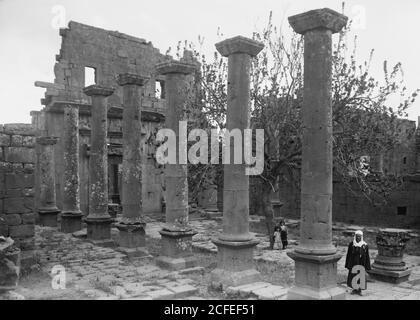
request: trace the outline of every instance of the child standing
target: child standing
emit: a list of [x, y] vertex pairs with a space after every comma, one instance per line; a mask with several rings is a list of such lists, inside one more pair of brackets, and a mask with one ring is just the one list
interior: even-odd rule
[[282, 244], [283, 250], [287, 248], [288, 243], [287, 236], [288, 238], [288, 233], [287, 228], [283, 219], [280, 224], [280, 236]]
[[276, 226], [274, 230], [274, 236], [273, 234], [274, 242], [273, 249], [276, 250], [280, 250], [281, 236], [281, 231], [280, 226]]

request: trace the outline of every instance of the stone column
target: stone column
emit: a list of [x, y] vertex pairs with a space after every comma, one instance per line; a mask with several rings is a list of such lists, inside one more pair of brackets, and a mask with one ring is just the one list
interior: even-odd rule
[[[37, 213], [40, 205], [40, 168], [39, 161], [40, 151], [40, 147], [37, 143], [35, 146], [36, 159], [35, 160], [35, 173], [34, 196], [34, 209]], [[45, 121], [45, 111], [31, 111], [30, 115], [32, 116], [32, 123], [35, 128], [36, 132], [36, 137], [47, 136]]]
[[118, 84], [123, 87], [123, 152], [122, 175], [122, 218], [117, 225], [119, 232], [119, 249], [131, 256], [148, 256], [145, 246], [145, 224], [142, 209], [142, 156], [141, 133], [141, 114], [143, 87], [147, 80], [146, 78], [133, 74], [121, 74], [118, 78]]
[[341, 258], [332, 242], [332, 169], [333, 165], [332, 138], [332, 113], [331, 92], [332, 70], [332, 34], [340, 32], [347, 22], [347, 17], [329, 9], [319, 9], [290, 17], [289, 22], [295, 32], [304, 35], [304, 94], [302, 114], [303, 120], [302, 164], [301, 175], [301, 221], [299, 246], [288, 255], [295, 261], [295, 286], [289, 290], [289, 299], [345, 299], [345, 291], [337, 286], [337, 261]]
[[79, 156], [79, 110], [77, 105], [67, 104], [64, 108], [64, 125], [63, 140], [64, 158], [63, 193], [62, 197], [63, 201], [63, 210], [61, 224], [61, 231], [65, 233], [72, 233], [82, 229], [82, 214], [80, 208], [80, 197]]
[[[249, 232], [249, 177], [245, 172], [246, 166], [244, 162], [242, 152], [242, 164], [233, 164], [234, 143], [230, 143], [230, 150], [225, 150], [230, 153], [230, 164], [224, 164], [223, 216], [223, 232], [213, 242], [218, 246], [218, 265], [211, 275], [211, 282], [213, 287], [220, 288], [231, 286], [236, 286], [256, 281], [259, 277], [259, 272], [255, 269], [253, 261], [253, 250], [258, 242]], [[264, 48], [263, 44], [241, 36], [238, 36], [216, 44], [216, 48], [222, 56], [228, 57], [227, 120], [227, 130], [239, 129], [244, 137], [244, 129], [248, 129], [250, 125], [250, 80], [251, 58], [257, 55]]]
[[179, 137], [179, 123], [183, 118], [183, 111], [184, 105], [187, 99], [187, 92], [189, 80], [188, 75], [192, 74], [196, 70], [196, 66], [192, 64], [175, 61], [171, 61], [162, 63], [156, 66], [157, 73], [166, 76], [165, 88], [166, 110], [165, 127], [174, 131], [176, 135], [177, 164], [166, 164], [164, 171], [166, 195], [166, 211], [165, 209], [166, 222], [160, 233], [162, 237], [162, 250], [161, 254], [156, 261], [159, 266], [170, 269], [182, 269], [192, 267], [196, 265], [196, 258], [192, 256], [192, 236], [196, 234], [192, 229], [188, 222], [188, 195], [187, 164], [180, 164], [178, 155], [185, 150], [178, 150], [179, 142], [181, 138], [186, 140], [181, 142], [186, 144], [187, 137]]
[[104, 87], [97, 85], [93, 85], [83, 89], [84, 93], [92, 98], [91, 133], [91, 142], [89, 164], [89, 213], [85, 220], [87, 224], [87, 238], [95, 242], [106, 244], [111, 244], [111, 226], [112, 220], [108, 212], [108, 159], [107, 136], [107, 97], [113, 94], [114, 89]]
[[58, 137], [53, 137], [46, 136], [36, 138], [38, 153], [39, 177], [37, 181], [39, 181], [39, 204], [38, 211], [40, 226], [57, 227], [57, 216], [61, 211], [57, 208], [56, 201], [55, 178], [54, 146], [58, 141]]
[[410, 238], [406, 230], [387, 228], [389, 229], [380, 229], [376, 238], [376, 242], [378, 249], [378, 254], [369, 273], [371, 275], [379, 280], [398, 284], [404, 281], [407, 281], [411, 273], [403, 259], [404, 252], [406, 245]]

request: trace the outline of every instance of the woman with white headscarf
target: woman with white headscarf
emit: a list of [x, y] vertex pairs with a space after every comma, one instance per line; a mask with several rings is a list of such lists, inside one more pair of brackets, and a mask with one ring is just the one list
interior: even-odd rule
[[347, 281], [347, 285], [354, 290], [352, 290], [352, 294], [356, 294], [356, 293], [361, 295], [361, 289], [366, 290], [366, 285], [365, 288], [354, 289], [352, 285], [352, 281], [354, 277], [357, 273], [355, 274], [351, 273], [354, 266], [363, 266], [366, 271], [371, 269], [370, 262], [369, 249], [367, 243], [363, 239], [363, 232], [359, 230], [355, 232], [353, 241], [349, 243], [346, 259], [345, 266], [349, 271]]

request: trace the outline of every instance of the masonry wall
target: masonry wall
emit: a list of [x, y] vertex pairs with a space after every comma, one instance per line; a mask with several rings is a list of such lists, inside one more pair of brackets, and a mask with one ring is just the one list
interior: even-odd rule
[[[359, 224], [386, 227], [412, 228], [420, 226], [420, 175], [409, 175], [404, 177], [404, 188], [391, 194], [386, 205], [377, 201], [373, 203], [369, 201], [359, 192], [350, 192], [341, 181], [334, 181], [333, 188], [333, 221], [349, 223], [359, 225]], [[284, 205], [281, 209], [281, 215], [285, 217], [296, 219], [300, 219], [300, 193], [295, 187], [288, 185], [282, 187], [280, 191], [280, 198]], [[355, 183], [352, 190], [358, 190]]]
[[34, 189], [35, 179], [34, 175], [35, 151], [35, 131], [32, 125], [28, 124], [6, 124], [0, 126], [0, 235], [12, 237], [23, 250], [29, 250], [33, 248], [33, 241], [35, 220], [34, 205]]

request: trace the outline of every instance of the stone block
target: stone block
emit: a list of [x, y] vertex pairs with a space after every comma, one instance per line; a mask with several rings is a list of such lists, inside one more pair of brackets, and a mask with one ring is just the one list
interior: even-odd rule
[[25, 225], [11, 226], [9, 228], [9, 233], [12, 238], [24, 238], [33, 237], [35, 233], [35, 225], [31, 224], [29, 224]]
[[245, 298], [247, 297], [256, 290], [257, 290], [271, 286], [271, 284], [266, 282], [253, 282], [255, 283], [251, 283], [239, 286], [225, 288], [227, 289], [225, 290], [228, 295], [236, 296], [240, 296], [241, 298]]
[[204, 275], [205, 271], [204, 267], [191, 267], [193, 268], [189, 268], [183, 269], [178, 271], [178, 274], [182, 275], [195, 274], [199, 274]]
[[22, 190], [21, 193], [24, 197], [29, 198], [33, 198], [35, 195], [35, 190], [32, 188], [26, 188]]
[[23, 172], [27, 174], [34, 174], [35, 172], [35, 165], [31, 163], [26, 163], [24, 164], [24, 168]]
[[30, 203], [28, 203], [28, 198], [20, 197], [16, 198], [7, 198], [3, 200], [4, 202], [3, 206], [4, 210], [4, 213], [9, 214], [17, 213], [19, 214], [28, 213], [32, 211], [30, 207], [29, 208]]
[[14, 163], [34, 163], [35, 161], [35, 152], [34, 148], [18, 147], [5, 147], [4, 150], [4, 157], [6, 161]]
[[36, 140], [34, 136], [23, 136], [22, 145], [23, 147], [27, 147], [31, 148], [35, 146], [35, 140]]
[[174, 270], [181, 270], [183, 269], [195, 267], [197, 264], [197, 258], [192, 256], [186, 257], [176, 258], [164, 256], [160, 256], [156, 258], [156, 264], [160, 267], [165, 269]]
[[4, 132], [9, 134], [24, 135], [35, 135], [35, 129], [33, 125], [31, 124], [15, 123], [17, 124], [5, 124], [3, 130]]
[[24, 172], [24, 168], [23, 163], [10, 163], [10, 171], [13, 172], [18, 173], [22, 173]]
[[21, 147], [23, 142], [23, 136], [19, 135], [11, 135], [11, 137], [10, 146], [15, 147]]
[[35, 224], [35, 220], [36, 216], [35, 213], [31, 212], [32, 213], [27, 213], [20, 215], [21, 219], [23, 224]]
[[5, 221], [1, 220], [3, 215], [1, 215], [0, 218], [0, 236], [8, 237], [9, 235], [9, 228]]
[[7, 224], [7, 225], [12, 226], [16, 226], [21, 224], [22, 222], [21, 216], [18, 214], [7, 214], [9, 215], [5, 215], [5, 220]]
[[[11, 164], [3, 161], [5, 159], [1, 160], [0, 161], [0, 173], [10, 172], [12, 171], [11, 168]], [[0, 155], [4, 153], [1, 150], [5, 149], [1, 147], [0, 148]]]
[[210, 286], [215, 289], [220, 290], [224, 290], [228, 287], [234, 287], [249, 284], [260, 281], [261, 275], [258, 271], [254, 269], [250, 269], [238, 271], [226, 270], [228, 269], [215, 268], [211, 273], [211, 282]]
[[1, 133], [0, 134], [0, 147], [6, 147], [10, 146], [10, 135], [5, 134]]
[[[16, 239], [15, 243], [22, 251], [27, 252], [33, 250], [34, 250], [35, 246], [34, 239], [33, 237], [27, 237], [29, 238], [24, 238]], [[33, 260], [29, 258], [28, 256], [28, 260]], [[23, 256], [22, 258], [22, 264], [23, 262]], [[30, 261], [29, 262], [28, 264], [31, 265]]]
[[19, 249], [10, 245], [11, 243], [13, 246], [13, 240], [9, 239], [8, 243], [2, 243], [0, 247], [0, 292], [4, 290], [9, 290], [13, 289], [17, 286], [19, 278], [20, 272], [20, 254], [21, 254]]
[[188, 284], [186, 285], [168, 285], [167, 288], [175, 293], [174, 297], [172, 298], [177, 299], [183, 298], [188, 296], [193, 295], [198, 293], [198, 288]]
[[167, 300], [174, 299], [175, 295], [175, 293], [165, 288], [163, 289], [152, 291], [147, 292], [147, 295], [151, 297], [153, 301], [154, 300]]
[[5, 197], [8, 198], [10, 197], [11, 198], [21, 197], [22, 195], [22, 190], [20, 189], [8, 189], [7, 191], [6, 189], [6, 193]]
[[258, 289], [252, 292], [254, 294], [261, 300], [274, 300], [279, 299], [284, 296], [287, 295], [287, 289], [281, 286], [276, 286], [272, 285], [267, 287]]

